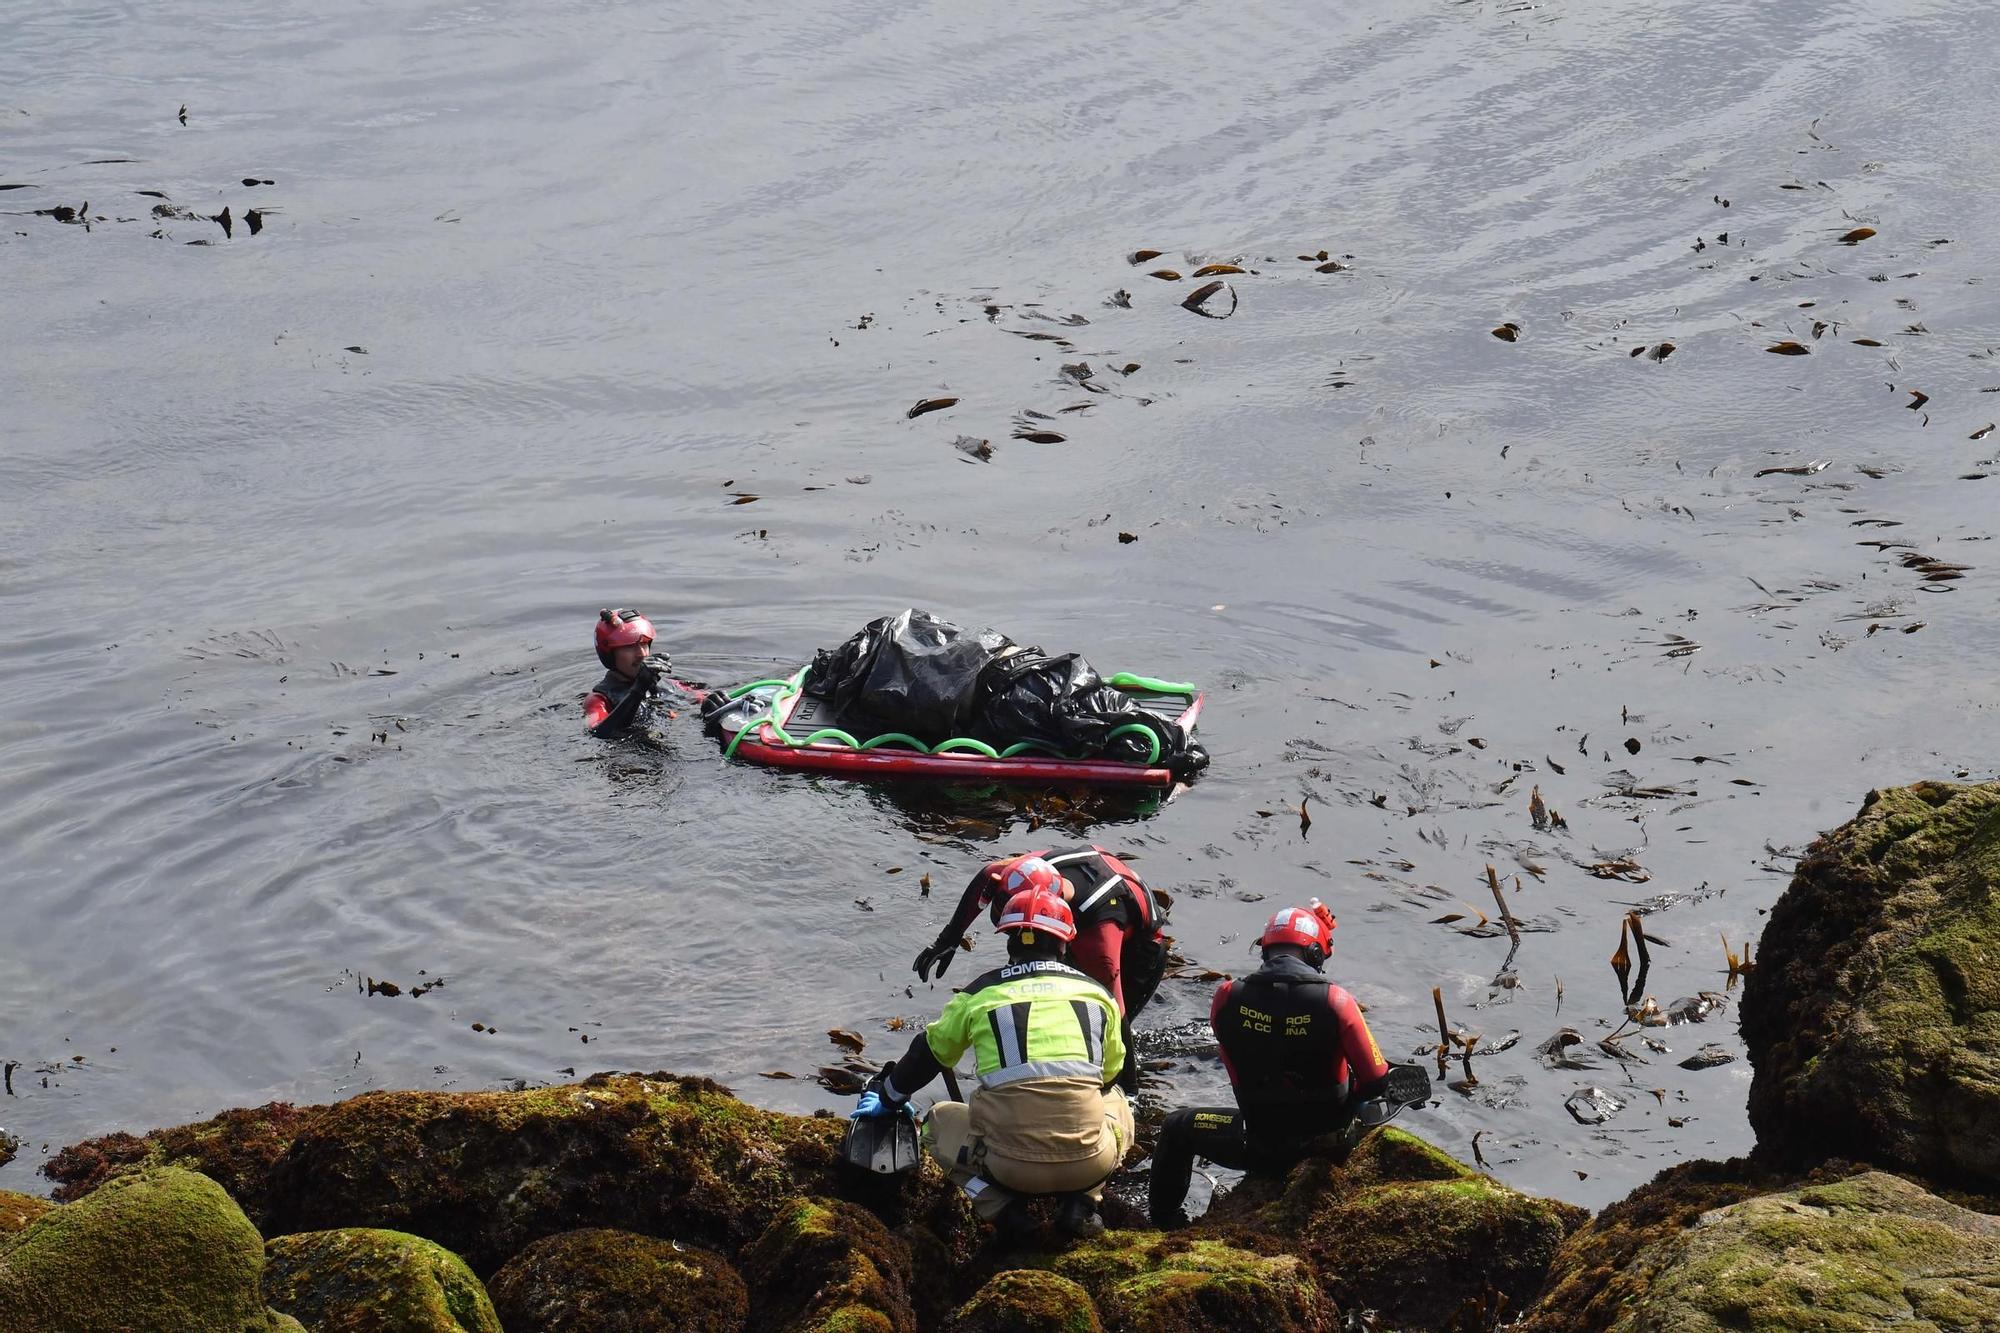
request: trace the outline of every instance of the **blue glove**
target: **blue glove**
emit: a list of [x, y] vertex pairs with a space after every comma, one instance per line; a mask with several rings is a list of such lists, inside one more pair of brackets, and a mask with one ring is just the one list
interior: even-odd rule
[[891, 1106], [881, 1095], [878, 1089], [870, 1087], [861, 1094], [854, 1109], [850, 1115], [850, 1119], [883, 1117], [893, 1114], [898, 1108]]

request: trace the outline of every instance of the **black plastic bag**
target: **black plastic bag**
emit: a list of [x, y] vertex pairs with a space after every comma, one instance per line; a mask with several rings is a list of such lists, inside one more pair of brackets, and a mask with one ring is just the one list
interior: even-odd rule
[[[997, 746], [1032, 740], [1071, 757], [1144, 761], [1153, 753], [1149, 737], [1158, 743], [1161, 762], [1167, 762], [1185, 742], [1177, 727], [1139, 707], [1129, 695], [1105, 683], [1086, 659], [1076, 653], [1050, 657], [1031, 649], [990, 663], [982, 675], [973, 726], [975, 736]], [[1128, 732], [1113, 739], [1112, 733], [1129, 724], [1138, 724], [1145, 732]]]
[[1017, 648], [1010, 639], [990, 629], [966, 631], [916, 608], [873, 621], [838, 648], [818, 651], [804, 681], [804, 692], [829, 700], [843, 724], [909, 733], [928, 744], [971, 733], [971, 712], [982, 671], [1000, 655]]

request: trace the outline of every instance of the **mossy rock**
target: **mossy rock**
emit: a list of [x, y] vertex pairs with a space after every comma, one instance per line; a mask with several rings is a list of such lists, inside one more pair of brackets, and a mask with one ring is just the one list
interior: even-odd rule
[[296, 1317], [311, 1333], [500, 1333], [501, 1326], [484, 1289], [460, 1257], [426, 1239], [397, 1231], [357, 1228], [294, 1234], [268, 1242], [262, 1287], [270, 1307]]
[[1608, 1206], [1564, 1242], [1551, 1266], [1538, 1302], [1521, 1323], [1516, 1333], [1602, 1333], [1649, 1290], [1665, 1252], [1664, 1244], [1710, 1212], [1792, 1183], [1769, 1175], [1744, 1158], [1723, 1162], [1699, 1160], [1670, 1167], [1623, 1199]]
[[1387, 1127], [1364, 1138], [1344, 1162], [1308, 1158], [1292, 1169], [1278, 1190], [1268, 1181], [1249, 1180], [1213, 1208], [1203, 1227], [1227, 1238], [1281, 1245], [1308, 1257], [1326, 1294], [1344, 1310], [1376, 1309], [1390, 1327], [1439, 1327], [1453, 1321], [1486, 1325], [1529, 1304], [1540, 1288], [1564, 1238], [1588, 1217], [1581, 1208], [1521, 1193], [1468, 1168], [1424, 1139]]
[[1293, 1254], [1264, 1255], [1210, 1239], [1136, 1231], [1113, 1231], [1037, 1262], [1080, 1285], [1093, 1299], [1106, 1328], [1115, 1333], [1181, 1333], [1185, 1330], [1241, 1330], [1247, 1333], [1317, 1333], [1338, 1327], [1337, 1309], [1325, 1295], [1306, 1262]]
[[461, 1255], [484, 1277], [532, 1241], [562, 1231], [605, 1226], [676, 1237], [733, 1255], [798, 1195], [818, 1194], [858, 1198], [893, 1223], [927, 1231], [955, 1255], [967, 1254], [978, 1236], [963, 1200], [935, 1168], [882, 1180], [841, 1169], [836, 1159], [844, 1121], [761, 1111], [707, 1079], [601, 1073], [574, 1084], [507, 1092], [376, 1092], [323, 1108], [263, 1107], [142, 1136], [114, 1135], [65, 1150], [50, 1168], [61, 1198], [74, 1198], [119, 1174], [165, 1160], [213, 1163], [243, 1195], [265, 1234], [379, 1226], [426, 1236]]
[[1957, 1207], [1896, 1176], [1873, 1172], [1790, 1192], [1757, 1197], [1702, 1216], [1696, 1225], [1664, 1243], [1651, 1284], [1612, 1327], [1613, 1333], [1790, 1333], [1856, 1333], [1888, 1327], [1922, 1330], [2000, 1329], [2000, 1218]]
[[260, 1107], [229, 1110], [201, 1122], [155, 1131], [143, 1136], [117, 1132], [65, 1148], [43, 1167], [43, 1173], [59, 1184], [54, 1196], [58, 1202], [74, 1201], [112, 1178], [138, 1170], [171, 1165], [196, 1170], [216, 1181], [261, 1228], [266, 1224], [267, 1187], [272, 1167], [288, 1148], [298, 1129], [316, 1108], [301, 1109], [287, 1103], [272, 1103]]
[[47, 1199], [0, 1189], [0, 1238], [25, 1229], [34, 1220], [55, 1206]]
[[910, 1297], [912, 1269], [909, 1245], [889, 1232], [875, 1215], [851, 1203], [819, 1198], [794, 1200], [740, 1257], [740, 1268], [750, 1287], [750, 1307], [755, 1327], [793, 1333], [913, 1333], [919, 1324]]
[[[496, 1093], [373, 1092], [327, 1108], [310, 1119], [273, 1175], [273, 1230], [288, 1231], [350, 1225], [390, 1226], [428, 1236], [457, 1251], [485, 1276], [537, 1238], [565, 1231], [604, 1226], [673, 1237], [733, 1255], [802, 1194], [837, 1194], [845, 1182], [836, 1160], [843, 1121], [776, 1114], [750, 1107], [707, 1079], [600, 1075], [574, 1085]], [[947, 1208], [948, 1185], [933, 1171], [900, 1184], [917, 1210]]]
[[205, 1176], [178, 1168], [162, 1168], [121, 1177], [76, 1203], [50, 1210], [10, 1239], [0, 1257], [0, 1329], [58, 1333], [186, 1333], [266, 1333], [296, 1326], [266, 1309], [260, 1287], [265, 1246], [253, 1226], [220, 1186]]
[[1761, 1151], [1797, 1167], [1837, 1154], [1988, 1189], [2000, 1184], [2000, 869], [2000, 785], [1921, 784], [1871, 793], [1855, 818], [1814, 842], [1770, 916], [1741, 1007], [1741, 1029], [1755, 1072], [1748, 1107]]
[[1102, 1333], [1102, 1325], [1088, 1292], [1080, 1284], [1052, 1272], [1016, 1268], [996, 1274], [971, 1299], [957, 1309], [946, 1326], [947, 1333]]
[[719, 1254], [670, 1241], [613, 1229], [593, 1228], [567, 1232], [538, 1241], [509, 1261], [492, 1280], [492, 1298], [509, 1333], [741, 1333], [748, 1314], [748, 1292], [742, 1279]]

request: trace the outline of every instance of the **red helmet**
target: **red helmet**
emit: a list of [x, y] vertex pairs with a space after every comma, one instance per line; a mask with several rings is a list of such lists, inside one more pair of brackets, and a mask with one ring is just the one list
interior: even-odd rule
[[614, 649], [635, 644], [651, 644], [656, 636], [652, 624], [639, 612], [629, 609], [613, 610], [604, 608], [595, 627], [595, 647], [601, 662], [608, 669], [612, 667], [611, 654]]
[[1042, 888], [1027, 888], [1013, 894], [1007, 901], [996, 923], [1000, 931], [1042, 931], [1064, 942], [1074, 941], [1076, 934], [1074, 919], [1069, 907], [1059, 894]]
[[1334, 914], [1315, 897], [1308, 908], [1285, 908], [1271, 917], [1258, 941], [1259, 948], [1268, 949], [1275, 945], [1293, 945], [1305, 949], [1309, 961], [1316, 967], [1323, 963], [1332, 950], [1331, 935], [1336, 926]]
[[1020, 857], [1006, 865], [1000, 877], [1000, 892], [1009, 898], [1026, 890], [1039, 890], [1061, 896], [1066, 883], [1057, 869], [1039, 854]]

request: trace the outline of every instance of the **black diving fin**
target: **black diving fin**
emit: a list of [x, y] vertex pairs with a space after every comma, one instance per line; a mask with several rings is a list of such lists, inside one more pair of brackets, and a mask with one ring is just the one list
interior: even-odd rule
[[921, 1163], [922, 1151], [914, 1118], [906, 1109], [886, 1116], [858, 1117], [851, 1119], [843, 1141], [842, 1156], [849, 1166], [872, 1173], [889, 1175], [916, 1170]]
[[1412, 1064], [1392, 1064], [1383, 1091], [1377, 1098], [1361, 1104], [1356, 1119], [1363, 1128], [1374, 1128], [1388, 1123], [1407, 1107], [1420, 1105], [1430, 1098], [1432, 1091], [1432, 1082], [1427, 1072], [1421, 1066]]

